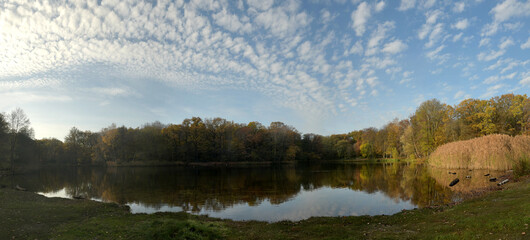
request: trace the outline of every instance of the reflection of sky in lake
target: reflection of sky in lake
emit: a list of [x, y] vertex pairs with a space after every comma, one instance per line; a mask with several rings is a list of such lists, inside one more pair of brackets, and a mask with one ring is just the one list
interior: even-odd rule
[[49, 198], [55, 197], [64, 198], [73, 198], [68, 194], [66, 192], [66, 188], [63, 188], [58, 191], [46, 192], [37, 192], [37, 194], [39, 194]]
[[[43, 192], [36, 192], [37, 194], [42, 195], [49, 198], [53, 198], [56, 197], [61, 198], [74, 199], [74, 196], [68, 193], [67, 194], [66, 188], [63, 188], [57, 191]], [[106, 202], [99, 198], [97, 198], [92, 197], [87, 199], [100, 202]], [[83, 197], [82, 195], [81, 197]]]
[[[273, 222], [284, 220], [291, 220], [295, 221], [309, 218], [313, 216], [352, 216], [389, 214], [393, 214], [404, 209], [411, 209], [415, 207], [410, 201], [405, 201], [393, 199], [380, 192], [370, 193], [343, 188], [332, 188], [326, 187], [315, 190], [307, 191], [303, 190], [295, 197], [288, 201], [278, 204], [272, 204], [267, 199], [254, 207], [247, 204], [237, 204], [220, 211], [216, 211], [208, 209], [203, 209], [197, 213], [201, 215], [206, 214], [212, 217], [236, 220], [257, 220]], [[138, 202], [129, 204], [132, 213], [151, 213], [165, 211], [175, 212], [182, 211], [183, 208], [164, 205], [159, 207], [145, 206]]]

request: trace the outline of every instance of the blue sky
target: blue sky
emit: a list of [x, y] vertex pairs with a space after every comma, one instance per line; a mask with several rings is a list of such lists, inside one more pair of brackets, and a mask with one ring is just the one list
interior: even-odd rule
[[32, 122], [36, 138], [53, 137], [63, 139], [72, 125], [84, 130], [97, 131], [113, 123], [134, 127], [157, 120], [166, 123], [177, 123], [192, 116], [221, 117], [238, 122], [258, 121], [266, 125], [273, 121], [280, 121], [293, 126], [303, 133], [312, 132], [322, 134], [343, 133], [372, 126], [380, 127], [394, 118], [407, 118], [422, 101], [435, 98], [452, 105], [466, 98], [486, 99], [505, 93], [526, 94], [530, 88], [530, 1], [512, 0], [495, 1], [481, 0], [455, 1], [426, 0], [376, 1], [262, 0], [216, 1], [208, 0], [176, 1], [102, 0], [52, 1], [6, 0], [0, 2], [0, 112], [8, 112], [17, 107], [23, 108]]

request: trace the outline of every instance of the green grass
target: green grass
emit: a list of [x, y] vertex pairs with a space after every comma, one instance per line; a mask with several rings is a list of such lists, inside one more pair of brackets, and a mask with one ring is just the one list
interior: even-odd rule
[[70, 200], [54, 198], [50, 199], [35, 194], [5, 189], [0, 190], [0, 239], [76, 239], [528, 239], [530, 218], [530, 178], [526, 177], [521, 182], [505, 185], [505, 190], [493, 192], [451, 207], [405, 211], [391, 216], [329, 217], [311, 218], [307, 220], [296, 222], [285, 221], [271, 224], [257, 221], [237, 221], [223, 220], [181, 213], [130, 214], [126, 208], [113, 204], [100, 203], [86, 200]]
[[66, 224], [58, 228], [54, 233], [56, 239], [154, 239], [218, 239], [222, 238], [222, 234], [227, 231], [222, 223], [203, 218], [195, 218], [191, 219], [189, 215], [180, 213], [174, 214], [157, 214], [149, 215], [143, 214], [133, 215], [129, 214], [114, 216], [106, 216], [90, 218], [85, 221], [81, 222]]

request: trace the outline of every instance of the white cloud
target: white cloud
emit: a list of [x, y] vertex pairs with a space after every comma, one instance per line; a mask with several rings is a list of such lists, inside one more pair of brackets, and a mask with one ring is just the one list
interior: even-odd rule
[[454, 95], [454, 99], [461, 99], [465, 94], [465, 92], [461, 90], [459, 91]]
[[509, 18], [519, 17], [530, 16], [530, 1], [522, 2], [515, 0], [505, 0], [505, 1], [497, 5], [489, 12], [494, 15], [495, 22], [501, 22], [511, 19]]
[[429, 48], [434, 46], [440, 39], [443, 36], [444, 32], [443, 27], [443, 23], [437, 23], [439, 24], [435, 25], [429, 36], [429, 40], [425, 45], [426, 48]]
[[[246, 89], [258, 92], [277, 99], [285, 107], [313, 112], [333, 112], [333, 99], [327, 87], [315, 79], [315, 74], [336, 74], [336, 70], [327, 61], [320, 43], [315, 44], [301, 56], [295, 55], [294, 50], [307, 40], [329, 42], [329, 38], [313, 40], [302, 32], [312, 19], [298, 8], [297, 1], [282, 2], [276, 9], [272, 1], [262, 1], [262, 5], [254, 7], [263, 12], [247, 11], [236, 14], [222, 2], [202, 1], [180, 2], [168, 2], [160, 1], [156, 4], [131, 1], [118, 1], [113, 9], [105, 6], [111, 2], [103, 1], [101, 6], [92, 1], [78, 6], [51, 1], [36, 4], [11, 2], [0, 9], [0, 89], [7, 90], [34, 88], [39, 86], [35, 79], [50, 79], [44, 75], [51, 73], [62, 77], [55, 82], [48, 80], [42, 84], [48, 87], [62, 86], [75, 80], [76, 84], [84, 84], [90, 92], [110, 96], [133, 96], [135, 91], [125, 88], [102, 88], [91, 80], [115, 75], [117, 80], [128, 79], [132, 81], [157, 81], [168, 86], [183, 89]], [[91, 69], [92, 65], [107, 65], [106, 71], [94, 71], [79, 77], [76, 71]], [[70, 100], [65, 97], [38, 97], [28, 94], [28, 99]], [[305, 56], [315, 56], [310, 61], [302, 62]], [[297, 73], [296, 77], [287, 77], [293, 71]], [[252, 36], [238, 37], [252, 32]], [[273, 39], [272, 43], [262, 39]], [[251, 14], [252, 19], [244, 14]], [[260, 4], [256, 1], [249, 4]]]
[[97, 87], [89, 89], [89, 91], [99, 94], [109, 96], [115, 97], [120, 96], [124, 96], [137, 95], [136, 93], [131, 90], [126, 88], [110, 87]]
[[73, 100], [72, 97], [65, 95], [60, 95], [54, 94], [44, 93], [29, 91], [17, 91], [13, 92], [8, 92], [0, 94], [0, 101], [3, 104], [11, 102], [14, 104], [27, 103], [32, 103], [53, 102], [69, 102]]
[[513, 79], [517, 74], [517, 72], [513, 72], [513, 73], [500, 77], [503, 79]]
[[353, 20], [352, 26], [357, 36], [362, 36], [366, 30], [366, 26], [365, 26], [368, 20], [371, 16], [371, 11], [370, 7], [366, 2], [362, 2], [357, 8], [356, 10], [352, 12], [351, 16], [352, 22]]
[[355, 54], [362, 55], [363, 51], [363, 49], [361, 41], [357, 41], [354, 45], [353, 44], [349, 51], [349, 54]]
[[482, 52], [477, 55], [478, 60], [483, 61], [490, 61], [495, 59], [505, 54], [505, 50], [501, 49], [497, 51], [492, 50], [488, 52]]
[[420, 94], [412, 101], [417, 105], [419, 105], [426, 100], [426, 96], [425, 98], [424, 94]]
[[519, 82], [519, 84], [523, 85], [528, 86], [530, 87], [530, 72], [525, 72], [527, 73], [524, 73], [522, 78]]
[[412, 79], [411, 77], [413, 73], [412, 71], [406, 71], [402, 73], [403, 77], [402, 80], [400, 80], [399, 84], [402, 84], [407, 83], [413, 80]]
[[[501, 29], [502, 25], [501, 23], [511, 19], [512, 18], [523, 17], [530, 16], [530, 1], [522, 2], [515, 0], [506, 0], [501, 3], [497, 4], [490, 12], [493, 16], [493, 22], [485, 25], [482, 30], [482, 36], [491, 36], [497, 33]], [[516, 28], [518, 24], [505, 26], [508, 28]]]
[[481, 98], [489, 98], [498, 94], [498, 90], [504, 87], [506, 85], [502, 84], [498, 84], [487, 88], [487, 90], [482, 96], [481, 94]]
[[495, 34], [496, 34], [500, 27], [501, 26], [497, 23], [493, 22], [494, 23], [487, 24], [483, 27], [481, 35], [484, 36], [491, 36]]
[[452, 25], [452, 27], [459, 30], [463, 30], [467, 28], [469, 25], [469, 23], [467, 19], [463, 19], [456, 22], [456, 23]]
[[499, 45], [500, 50], [501, 49], [505, 49], [510, 46], [513, 45], [514, 45], [514, 40], [513, 42], [512, 38], [508, 37], [509, 38], [505, 38]]
[[502, 25], [505, 30], [510, 31], [518, 31], [523, 28], [524, 24], [525, 23], [519, 22], [516, 22], [512, 23], [503, 23]]
[[249, 23], [242, 23], [237, 15], [235, 15], [228, 13], [226, 9], [223, 9], [223, 10], [217, 13], [212, 16], [214, 20], [215, 20], [217, 25], [221, 26], [228, 30], [232, 32], [236, 32], [240, 31], [243, 33], [247, 33], [252, 31], [252, 25]]
[[[475, 25], [484, 21], [471, 13], [475, 3], [465, 2], [466, 20], [451, 12], [454, 3], [428, 0], [392, 2], [380, 0], [374, 1], [358, 0], [354, 6], [331, 6], [334, 2], [322, 4], [328, 8], [315, 11], [308, 2], [298, 0], [276, 1], [215, 1], [205, 0], [175, 1], [109, 1], [69, 2], [59, 1], [9, 1], [0, 4], [0, 92], [40, 89], [48, 86], [70, 88], [75, 85], [85, 94], [104, 95], [109, 107], [114, 106], [113, 99], [145, 93], [139, 86], [153, 85], [179, 89], [183, 91], [240, 90], [261, 94], [277, 101], [279, 105], [302, 112], [309, 110], [320, 116], [355, 105], [362, 106], [371, 94], [385, 97], [392, 89], [389, 84], [407, 83], [407, 88], [412, 88], [411, 79], [424, 79], [433, 69], [444, 74], [454, 69], [441, 64], [453, 56], [455, 62], [493, 61], [479, 63], [463, 77], [471, 76], [499, 59], [515, 43], [523, 49], [530, 47], [526, 39], [520, 40], [527, 22], [512, 23], [507, 20], [499, 24], [499, 29], [519, 28], [509, 39], [491, 38], [489, 45], [483, 37], [485, 49], [477, 49], [479, 37], [462, 46], [464, 38], [476, 36]], [[424, 59], [438, 65], [413, 75], [406, 63], [400, 62], [411, 48], [423, 50]], [[503, 63], [495, 69], [500, 79], [511, 79], [515, 85], [521, 78], [521, 69], [530, 65]], [[381, 14], [394, 9], [385, 9], [391, 6], [399, 7], [402, 11], [414, 9], [398, 16]], [[105, 71], [92, 70], [92, 66], [105, 65]], [[336, 11], [337, 7], [350, 10], [346, 14]], [[117, 79], [115, 84], [105, 84], [113, 78]], [[519, 53], [510, 58], [522, 58]], [[40, 83], [35, 79], [50, 79]], [[469, 57], [470, 52], [479, 55]], [[412, 31], [416, 36], [407, 36]], [[80, 85], [77, 79], [84, 79]]]
[[509, 79], [510, 80], [514, 78], [516, 74], [518, 73], [514, 72], [507, 75], [502, 76], [494, 75], [486, 78], [482, 83], [487, 84], [491, 84], [499, 82], [505, 79]]
[[437, 48], [431, 51], [427, 52], [426, 56], [431, 60], [433, 60], [440, 59], [441, 55], [439, 54], [445, 47], [446, 46], [442, 45]]
[[436, 2], [436, 0], [423, 0], [422, 7], [426, 9], [430, 8], [434, 6]]
[[336, 18], [337, 15], [333, 15], [326, 9], [322, 9], [321, 12], [321, 20], [323, 24], [327, 24]]
[[520, 45], [521, 49], [526, 49], [530, 48], [530, 36], [527, 41], [524, 43]]
[[430, 32], [432, 28], [432, 25], [428, 24], [424, 24], [420, 30], [418, 32], [418, 38], [421, 40], [423, 40]]
[[401, 11], [405, 11], [414, 7], [416, 3], [416, 0], [401, 0], [400, 6], [399, 6], [398, 10]]
[[490, 84], [498, 82], [500, 79], [499, 77], [495, 75], [496, 76], [491, 76], [487, 78], [482, 82], [485, 84]]
[[456, 3], [455, 3], [453, 8], [453, 12], [460, 13], [464, 11], [465, 7], [465, 3], [463, 2], [458, 2]]
[[[396, 60], [393, 59], [387, 56], [386, 57], [382, 59], [377, 57], [373, 57], [365, 58], [364, 61], [369, 64], [370, 67], [373, 67], [377, 69], [385, 69], [389, 67], [397, 64]], [[375, 71], [372, 69], [368, 72], [371, 73]]]
[[429, 40], [425, 45], [426, 48], [429, 48], [435, 45], [444, 34], [443, 23], [437, 23], [438, 19], [444, 14], [439, 10], [428, 11], [425, 15], [427, 21], [422, 26], [418, 32], [418, 39], [422, 40], [429, 36]]
[[487, 67], [485, 70], [490, 70], [490, 71], [495, 69], [501, 66], [501, 65], [506, 63], [508, 61], [504, 59], [501, 59], [499, 60], [495, 63]]
[[368, 42], [367, 47], [365, 54], [366, 56], [370, 56], [375, 54], [379, 52], [379, 47], [382, 40], [386, 38], [386, 33], [391, 30], [395, 28], [395, 23], [393, 22], [386, 22], [382, 24], [378, 24], [378, 28], [372, 32], [371, 37]]
[[386, 5], [384, 1], [382, 1], [378, 2], [375, 6], [375, 11], [378, 12], [382, 11], [385, 7]]
[[[502, 58], [495, 63], [484, 69], [487, 70], [492, 71], [494, 70], [503, 74], [519, 66], [524, 66], [530, 63], [530, 60], [523, 61], [515, 60], [511, 58], [504, 59]], [[500, 68], [502, 69], [498, 70], [496, 70]]]
[[489, 45], [491, 40], [489, 39], [491, 38], [482, 38], [479, 43], [479, 47], [485, 46]]
[[406, 43], [405, 45], [401, 40], [395, 40], [395, 41], [385, 44], [382, 50], [382, 52], [388, 53], [391, 54], [395, 54], [400, 52], [406, 49], [407, 47]]
[[57, 79], [42, 77], [34, 77], [36, 78], [31, 78], [22, 80], [10, 81], [5, 81], [7, 80], [0, 81], [0, 92], [5, 91], [10, 91], [24, 89], [56, 88], [57, 87], [61, 85], [61, 81]]
[[291, 6], [290, 8], [287, 6], [282, 6], [275, 8], [271, 8], [264, 12], [259, 13], [256, 17], [254, 21], [259, 25], [266, 29], [270, 30], [272, 34], [278, 37], [285, 38], [289, 36], [293, 36], [298, 30], [306, 26], [310, 23], [310, 17], [304, 12], [292, 12], [293, 8], [296, 9], [296, 6]]
[[378, 83], [377, 81], [377, 77], [371, 77], [366, 79], [366, 83], [368, 83], [371, 87], [375, 87]]
[[259, 9], [257, 10], [265, 11], [269, 9], [273, 6], [274, 2], [274, 0], [247, 0], [247, 4], [252, 8]]
[[435, 24], [440, 17], [441, 17], [442, 13], [440, 10], [436, 10], [428, 12], [425, 14], [426, 18], [426, 24], [431, 24], [429, 25]]
[[459, 33], [459, 34], [453, 36], [453, 42], [456, 42], [460, 40], [463, 35], [463, 33]]
[[298, 54], [300, 55], [302, 59], [306, 60], [311, 56], [308, 56], [311, 51], [311, 43], [308, 41], [306, 41], [300, 45], [297, 50], [298, 50]]

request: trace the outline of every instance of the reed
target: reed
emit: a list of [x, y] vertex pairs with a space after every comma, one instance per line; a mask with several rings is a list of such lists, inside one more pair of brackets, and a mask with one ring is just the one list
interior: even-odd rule
[[530, 155], [530, 136], [524, 135], [512, 137], [507, 135], [495, 134], [467, 140], [449, 143], [438, 147], [430, 156], [428, 161], [431, 166], [443, 168], [458, 168], [479, 169], [508, 170], [516, 168], [520, 161], [526, 161]]

